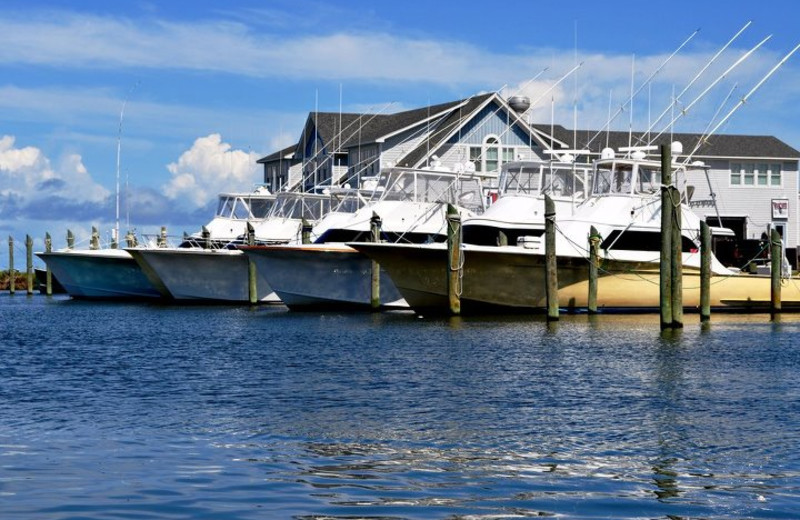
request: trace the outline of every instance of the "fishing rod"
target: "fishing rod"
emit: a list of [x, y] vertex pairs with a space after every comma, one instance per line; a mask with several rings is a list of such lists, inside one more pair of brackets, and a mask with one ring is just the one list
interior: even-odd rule
[[714, 87], [733, 70], [748, 58], [759, 48], [767, 42], [773, 35], [769, 35], [743, 55], [719, 76], [709, 85], [694, 99], [684, 108], [680, 110], [679, 114], [671, 119], [669, 123], [654, 137], [651, 140], [651, 142], [657, 139], [666, 132], [666, 130], [672, 127], [676, 121], [685, 115]]
[[[718, 51], [690, 81], [677, 96], [673, 95], [672, 101], [664, 110], [648, 127], [646, 134], [649, 134], [652, 130], [673, 107], [676, 106], [680, 99], [722, 54], [753, 22], [749, 21]], [[648, 139], [648, 145], [652, 143], [654, 139]]]
[[[671, 54], [660, 64], [642, 84], [636, 91], [631, 94], [630, 99], [631, 104], [636, 95], [662, 70], [673, 57], [689, 43], [700, 30], [701, 29], [697, 29]], [[626, 100], [609, 119], [603, 129], [599, 130], [595, 134], [584, 146], [588, 149], [592, 143], [608, 126], [608, 129], [615, 118], [624, 110], [628, 103]]]
[[770, 70], [767, 74], [763, 76], [759, 82], [744, 96], [736, 104], [717, 124], [714, 128], [699, 138], [697, 143], [691, 153], [687, 155], [683, 163], [684, 165], [688, 164], [692, 157], [699, 149], [702, 145], [707, 143], [709, 137], [715, 134], [718, 129], [729, 120], [732, 115], [747, 102], [752, 95], [793, 55], [800, 49], [800, 44], [798, 44], [777, 63]]

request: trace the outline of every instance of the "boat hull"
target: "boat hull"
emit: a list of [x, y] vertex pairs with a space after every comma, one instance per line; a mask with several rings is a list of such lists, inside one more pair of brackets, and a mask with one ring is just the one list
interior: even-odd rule
[[122, 250], [67, 250], [36, 253], [47, 265], [68, 294], [73, 298], [80, 299], [114, 300], [135, 299], [156, 299], [160, 297], [159, 292], [154, 288], [131, 255]]
[[[461, 309], [462, 313], [531, 311], [538, 312], [546, 310], [544, 257], [519, 247], [491, 248], [467, 248], [464, 252], [461, 286]], [[399, 291], [414, 310], [427, 313], [444, 313], [449, 311], [447, 285], [446, 248], [425, 246], [389, 246], [381, 244], [353, 243], [354, 247], [380, 262], [390, 275]], [[659, 279], [658, 264], [603, 260], [598, 281], [597, 297], [598, 311], [651, 312], [659, 308]], [[769, 311], [771, 297], [769, 276], [741, 274], [727, 276], [716, 274], [711, 277], [711, 307], [717, 310], [740, 311]], [[559, 308], [575, 311], [585, 310], [588, 305], [588, 261], [583, 257], [558, 257], [558, 290]], [[685, 267], [683, 277], [683, 304], [686, 311], [700, 310], [700, 275], [698, 270]], [[800, 281], [788, 280], [782, 284], [782, 308], [786, 310], [800, 310]]]
[[[242, 248], [256, 265], [259, 272], [263, 272], [274, 290], [283, 303], [293, 310], [348, 309], [371, 309], [371, 284], [372, 262], [366, 255], [346, 246], [311, 245], [307, 246], [263, 246]], [[380, 284], [380, 306], [384, 308], [404, 308], [408, 307], [386, 272], [381, 269]]]
[[[160, 291], [174, 300], [197, 303], [211, 302], [234, 303], [246, 303], [250, 302], [248, 258], [240, 251], [223, 249], [156, 249], [135, 248], [128, 250], [147, 276]], [[264, 303], [279, 303], [267, 281], [257, 270], [256, 275], [257, 301]]]

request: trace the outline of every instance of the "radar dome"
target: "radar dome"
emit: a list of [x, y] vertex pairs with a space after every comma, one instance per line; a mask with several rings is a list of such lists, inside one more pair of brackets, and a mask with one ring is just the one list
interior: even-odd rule
[[515, 111], [519, 113], [523, 113], [529, 109], [531, 104], [530, 99], [526, 96], [513, 96], [508, 99], [509, 106]]

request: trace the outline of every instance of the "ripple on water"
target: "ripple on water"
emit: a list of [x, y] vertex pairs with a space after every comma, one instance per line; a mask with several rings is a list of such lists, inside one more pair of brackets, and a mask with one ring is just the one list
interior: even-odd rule
[[[539, 317], [422, 319], [408, 313], [362, 314], [294, 314], [279, 308], [195, 307], [97, 304], [36, 297], [24, 300], [2, 296], [0, 308], [0, 495], [4, 518], [473, 518], [556, 516], [571, 518], [794, 518], [798, 502], [800, 415], [798, 318], [771, 325], [763, 316], [717, 316], [709, 329], [690, 322], [681, 333], [661, 335], [656, 316], [567, 316], [550, 328]], [[39, 325], [31, 328], [25, 318], [35, 312]]]

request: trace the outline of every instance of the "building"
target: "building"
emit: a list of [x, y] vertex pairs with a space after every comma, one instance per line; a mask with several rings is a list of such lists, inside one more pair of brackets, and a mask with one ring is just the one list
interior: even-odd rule
[[292, 189], [313, 190], [332, 185], [358, 185], [362, 178], [376, 175], [382, 168], [396, 166], [417, 168], [437, 164], [456, 170], [470, 164], [478, 171], [495, 172], [507, 161], [550, 158], [549, 150], [581, 149], [589, 152], [574, 157], [577, 161], [588, 162], [598, 157], [602, 149], [644, 144], [655, 145], [677, 141], [683, 143], [684, 153], [673, 159], [692, 162], [700, 161], [709, 168], [693, 171], [687, 180], [686, 191], [694, 211], [712, 225], [726, 227], [734, 231], [735, 239], [717, 245], [719, 255], [733, 264], [746, 261], [760, 252], [762, 234], [776, 228], [784, 239], [789, 259], [796, 268], [800, 233], [800, 213], [798, 209], [798, 167], [800, 152], [772, 136], [715, 135], [705, 140], [702, 135], [685, 133], [660, 136], [652, 142], [649, 135], [628, 132], [567, 129], [560, 125], [528, 124], [527, 119], [528, 104], [525, 98], [505, 99], [496, 93], [486, 93], [465, 99], [393, 114], [368, 114], [313, 112], [309, 114], [297, 143], [258, 160], [264, 166], [264, 181], [271, 190]]

